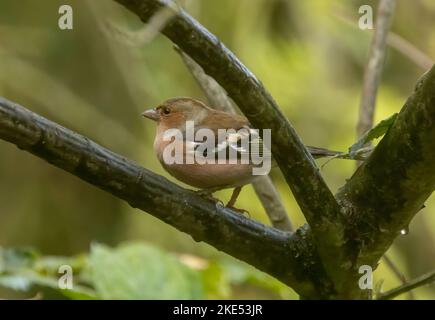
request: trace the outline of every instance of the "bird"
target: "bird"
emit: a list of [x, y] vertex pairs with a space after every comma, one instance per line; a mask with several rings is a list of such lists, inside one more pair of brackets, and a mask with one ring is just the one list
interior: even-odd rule
[[[238, 209], [234, 206], [243, 186], [251, 183], [260, 176], [253, 174], [253, 169], [256, 165], [251, 162], [240, 162], [241, 157], [247, 152], [245, 141], [251, 146], [257, 146], [261, 144], [261, 139], [257, 132], [253, 130], [247, 118], [243, 116], [214, 109], [199, 100], [188, 97], [175, 97], [167, 100], [155, 107], [142, 112], [142, 116], [157, 123], [153, 148], [162, 167], [172, 176], [183, 183], [198, 189], [197, 194], [214, 199], [211, 194], [222, 189], [233, 188], [232, 196], [225, 206], [237, 211], [246, 211]], [[165, 157], [165, 150], [170, 146], [175, 150], [182, 150], [183, 159], [193, 158], [199, 153], [203, 156], [213, 158], [223, 151], [227, 158], [231, 151], [237, 155], [237, 162], [213, 163], [198, 163], [194, 161], [179, 163], [169, 163]], [[187, 137], [188, 122], [193, 123], [195, 132], [201, 129], [209, 129], [214, 135], [213, 148], [204, 148], [204, 140], [195, 140], [195, 136]], [[340, 153], [321, 148], [308, 147], [310, 153], [316, 158], [324, 156], [333, 156]], [[164, 134], [174, 129], [182, 134], [169, 140]], [[223, 129], [228, 130], [234, 129], [233, 133], [225, 136], [220, 136], [218, 131]], [[270, 151], [264, 148], [261, 152], [263, 157], [270, 155]]]

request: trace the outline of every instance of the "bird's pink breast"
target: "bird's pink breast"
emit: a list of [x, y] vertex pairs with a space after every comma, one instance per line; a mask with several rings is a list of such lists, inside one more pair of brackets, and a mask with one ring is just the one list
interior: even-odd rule
[[255, 176], [252, 175], [252, 165], [216, 164], [205, 164], [201, 165], [197, 164], [173, 164], [169, 165], [162, 163], [164, 167], [172, 176], [185, 183], [194, 187], [201, 188], [230, 187], [242, 186], [250, 182]]

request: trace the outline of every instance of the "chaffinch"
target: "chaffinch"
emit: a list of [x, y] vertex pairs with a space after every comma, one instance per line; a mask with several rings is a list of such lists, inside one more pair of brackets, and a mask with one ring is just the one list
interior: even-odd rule
[[[212, 151], [217, 153], [223, 149], [235, 148], [240, 157], [245, 151], [239, 140], [250, 139], [250, 144], [259, 144], [260, 140], [259, 136], [253, 137], [249, 122], [245, 117], [238, 115], [215, 110], [200, 101], [189, 98], [182, 97], [167, 100], [158, 106], [142, 113], [143, 117], [153, 120], [157, 123], [156, 134], [154, 142], [154, 149], [160, 163], [167, 172], [177, 179], [189, 185], [199, 189], [199, 194], [211, 196], [212, 193], [225, 188], [234, 188], [231, 198], [226, 206], [235, 209], [234, 205], [243, 186], [250, 183], [259, 176], [253, 174], [254, 163], [207, 163], [203, 164], [195, 163], [174, 163], [168, 164], [164, 156], [165, 149], [171, 142], [176, 150], [178, 143], [186, 160], [191, 155], [188, 150], [193, 150], [193, 154], [202, 141], [192, 141], [184, 134], [182, 139], [165, 139], [165, 133], [172, 129], [178, 129], [181, 133], [186, 133], [186, 121], [193, 121], [195, 131], [204, 128], [210, 129], [215, 135], [215, 137], [219, 137], [218, 129], [246, 129], [247, 134], [237, 134], [218, 138], [214, 141], [215, 147]], [[321, 148], [311, 148], [310, 152], [316, 157], [323, 156], [332, 156], [337, 153]], [[271, 154], [264, 150], [264, 155]]]

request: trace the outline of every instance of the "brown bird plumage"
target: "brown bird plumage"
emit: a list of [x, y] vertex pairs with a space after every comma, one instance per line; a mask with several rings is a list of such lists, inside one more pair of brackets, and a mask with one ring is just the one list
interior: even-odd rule
[[[160, 162], [165, 170], [170, 174], [179, 180], [191, 186], [202, 189], [201, 193], [206, 194], [210, 194], [218, 190], [228, 188], [235, 188], [230, 201], [226, 206], [233, 207], [243, 185], [250, 183], [259, 176], [252, 175], [253, 164], [231, 164], [227, 163], [223, 164], [167, 164], [163, 159], [163, 151], [171, 141], [164, 141], [163, 135], [167, 129], [178, 129], [182, 131], [186, 130], [186, 121], [193, 121], [195, 125], [195, 130], [206, 128], [211, 129], [217, 137], [218, 129], [233, 129], [238, 130], [242, 128], [249, 128], [249, 122], [245, 117], [220, 111], [214, 110], [198, 100], [181, 97], [167, 100], [155, 108], [146, 111], [141, 115], [158, 123], [154, 143], [154, 150]], [[307, 147], [314, 157], [333, 156], [339, 153], [320, 148]], [[196, 143], [193, 141], [189, 141], [185, 140], [173, 142], [182, 144], [183, 150], [186, 143]]]
[[[200, 101], [189, 98], [174, 98], [166, 101], [155, 108], [145, 111], [142, 115], [145, 117], [157, 122], [157, 128], [154, 143], [154, 150], [161, 164], [166, 171], [179, 180], [191, 186], [202, 189], [203, 193], [211, 193], [221, 189], [230, 188], [236, 188], [228, 205], [232, 207], [240, 191], [240, 187], [251, 182], [257, 177], [252, 175], [252, 164], [231, 164], [227, 163], [223, 164], [166, 164], [163, 160], [163, 151], [167, 145], [172, 142], [163, 140], [163, 135], [166, 130], [174, 128], [184, 131], [185, 129], [186, 121], [194, 121], [195, 126], [195, 130], [206, 128], [211, 129], [217, 137], [218, 129], [234, 129], [238, 130], [242, 128], [249, 127], [249, 121], [244, 117], [215, 110], [209, 107]], [[183, 147], [186, 141], [182, 141]]]

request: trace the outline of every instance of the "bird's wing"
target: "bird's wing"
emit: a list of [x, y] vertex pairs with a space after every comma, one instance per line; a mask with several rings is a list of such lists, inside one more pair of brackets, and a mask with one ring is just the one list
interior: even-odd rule
[[239, 130], [235, 133], [229, 133], [226, 140], [222, 142], [218, 145], [220, 151], [226, 148], [236, 151], [239, 157], [248, 156], [252, 159], [254, 156], [262, 158], [271, 158], [271, 153], [267, 146], [263, 142], [258, 130], [251, 129], [247, 125]]
[[238, 130], [243, 127], [250, 126], [249, 122], [244, 116], [233, 114], [228, 113], [220, 111], [213, 111], [199, 123], [198, 127], [208, 128], [212, 130], [217, 134], [217, 129], [233, 129]]
[[[270, 156], [270, 151], [263, 147], [263, 142], [257, 130], [251, 129], [249, 122], [245, 117], [218, 111], [214, 111], [198, 125], [195, 125], [195, 130], [206, 128], [212, 130], [215, 137], [214, 146], [211, 148], [204, 145], [206, 143], [210, 143], [210, 141], [198, 140], [194, 141], [194, 152], [200, 153], [204, 156], [209, 156], [214, 159], [222, 158], [239, 160], [244, 159], [251, 159], [253, 154], [261, 157]], [[219, 134], [219, 129], [233, 129], [223, 136]]]

